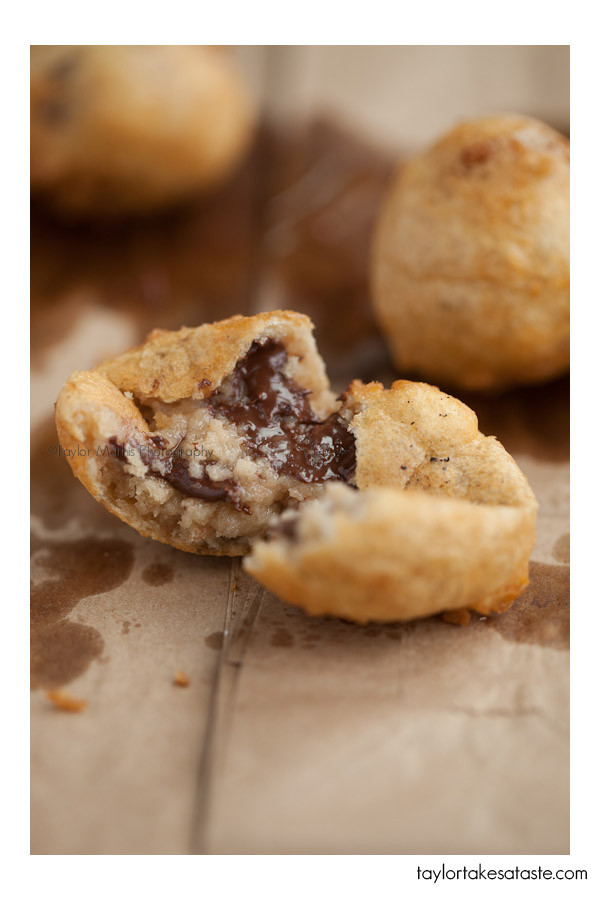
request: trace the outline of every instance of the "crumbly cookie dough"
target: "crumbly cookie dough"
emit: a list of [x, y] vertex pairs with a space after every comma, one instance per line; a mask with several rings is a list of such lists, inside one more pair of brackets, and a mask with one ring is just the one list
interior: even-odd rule
[[326, 480], [354, 478], [354, 441], [340, 415], [312, 334], [310, 319], [292, 312], [272, 312], [246, 318], [239, 316], [213, 324], [174, 332], [154, 331], [143, 345], [89, 372], [75, 372], [63, 387], [56, 403], [56, 423], [61, 445], [74, 472], [96, 499], [142, 534], [191, 552], [232, 555], [246, 554], [255, 538], [265, 533], [270, 517], [319, 495]]
[[429, 381], [477, 389], [501, 388], [509, 385], [542, 381], [569, 369], [569, 187], [570, 169], [568, 140], [543, 123], [531, 118], [509, 115], [477, 119], [460, 124], [430, 148], [401, 167], [393, 181], [380, 213], [372, 253], [372, 286], [375, 309], [395, 361], [401, 370], [419, 373]]
[[285, 512], [267, 540], [256, 543], [244, 563], [246, 570], [281, 598], [315, 615], [329, 614], [360, 622], [409, 620], [449, 610], [471, 608], [483, 614], [503, 611], [528, 584], [528, 560], [535, 541], [537, 502], [523, 474], [497, 439], [480, 434], [475, 414], [463, 404], [429, 385], [399, 381], [387, 392], [380, 385], [353, 383], [345, 401], [353, 413], [350, 426], [356, 438], [356, 491], [343, 484], [326, 485], [322, 497], [303, 506], [297, 513]]
[[79, 217], [141, 213], [170, 204], [190, 192], [209, 189], [228, 176], [246, 151], [253, 131], [255, 115], [247, 91], [224, 49], [198, 46], [137, 46], [111, 45], [61, 46], [32, 46], [31, 52], [31, 190], [65, 215]]

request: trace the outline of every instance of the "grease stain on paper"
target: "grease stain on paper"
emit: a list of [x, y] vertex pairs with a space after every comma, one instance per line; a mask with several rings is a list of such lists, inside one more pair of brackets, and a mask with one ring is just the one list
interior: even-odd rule
[[212, 649], [219, 650], [222, 648], [224, 635], [223, 631], [218, 631], [212, 633], [205, 637], [205, 643], [208, 647]]
[[173, 567], [166, 564], [156, 563], [146, 566], [141, 574], [142, 580], [147, 584], [154, 586], [160, 586], [172, 581], [174, 577], [174, 571]]
[[278, 647], [289, 647], [294, 645], [294, 636], [287, 628], [280, 627], [271, 635], [271, 645]]
[[127, 578], [133, 566], [134, 556], [132, 545], [119, 540], [88, 538], [71, 541], [55, 542], [33, 538], [32, 552], [41, 554], [36, 561], [43, 568], [46, 578], [31, 587], [31, 688], [58, 688], [84, 673], [91, 662], [101, 657], [104, 647], [103, 638], [96, 628], [66, 619], [80, 601], [89, 596], [108, 592], [121, 585]]
[[569, 649], [570, 627], [570, 572], [568, 567], [563, 565], [556, 566], [532, 561], [530, 565], [530, 584], [523, 593], [506, 612], [486, 619], [485, 624], [495, 629], [505, 639], [515, 643], [525, 643], [562, 650]]

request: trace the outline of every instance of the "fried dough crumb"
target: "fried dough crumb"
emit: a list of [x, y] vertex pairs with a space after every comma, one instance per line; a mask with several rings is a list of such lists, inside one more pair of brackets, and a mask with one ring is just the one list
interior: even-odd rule
[[190, 680], [188, 675], [180, 670], [175, 673], [173, 680], [174, 685], [182, 687], [186, 687], [190, 684]]
[[87, 708], [87, 701], [76, 697], [68, 691], [63, 689], [55, 689], [46, 692], [46, 697], [54, 706], [58, 710], [74, 713], [80, 712]]
[[442, 615], [443, 622], [456, 625], [463, 627], [469, 625], [471, 620], [471, 615], [468, 609], [464, 608], [460, 609], [457, 609], [445, 611]]

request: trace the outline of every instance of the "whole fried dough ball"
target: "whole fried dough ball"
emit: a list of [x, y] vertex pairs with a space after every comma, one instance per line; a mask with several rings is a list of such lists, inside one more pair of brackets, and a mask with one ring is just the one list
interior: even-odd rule
[[33, 192], [43, 195], [56, 208], [74, 216], [146, 212], [166, 205], [193, 191], [210, 188], [229, 175], [246, 150], [253, 131], [254, 111], [241, 79], [223, 49], [198, 46], [32, 46], [31, 51], [31, 182]]
[[375, 309], [397, 365], [429, 379], [473, 389], [485, 389], [545, 380], [566, 371], [569, 365], [569, 141], [536, 119], [504, 114], [461, 123], [433, 146], [401, 167], [392, 183], [378, 221], [372, 256], [372, 281]]

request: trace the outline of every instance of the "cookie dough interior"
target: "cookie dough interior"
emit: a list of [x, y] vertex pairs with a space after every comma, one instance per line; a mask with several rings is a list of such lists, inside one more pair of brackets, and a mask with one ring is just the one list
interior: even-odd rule
[[237, 554], [249, 551], [251, 539], [263, 534], [272, 516], [319, 495], [325, 482], [333, 479], [352, 483], [356, 463], [354, 438], [347, 425], [352, 413], [339, 409], [340, 403], [328, 401], [324, 415], [319, 415], [311, 404], [311, 393], [294, 379], [297, 360], [289, 356], [283, 342], [269, 338], [255, 341], [230, 373], [208, 397], [171, 402], [129, 393], [125, 397], [136, 413], [136, 426], [106, 417], [98, 434], [99, 452], [92, 460], [98, 469], [96, 478], [114, 510], [142, 532], [188, 549], [195, 544], [206, 552]]

